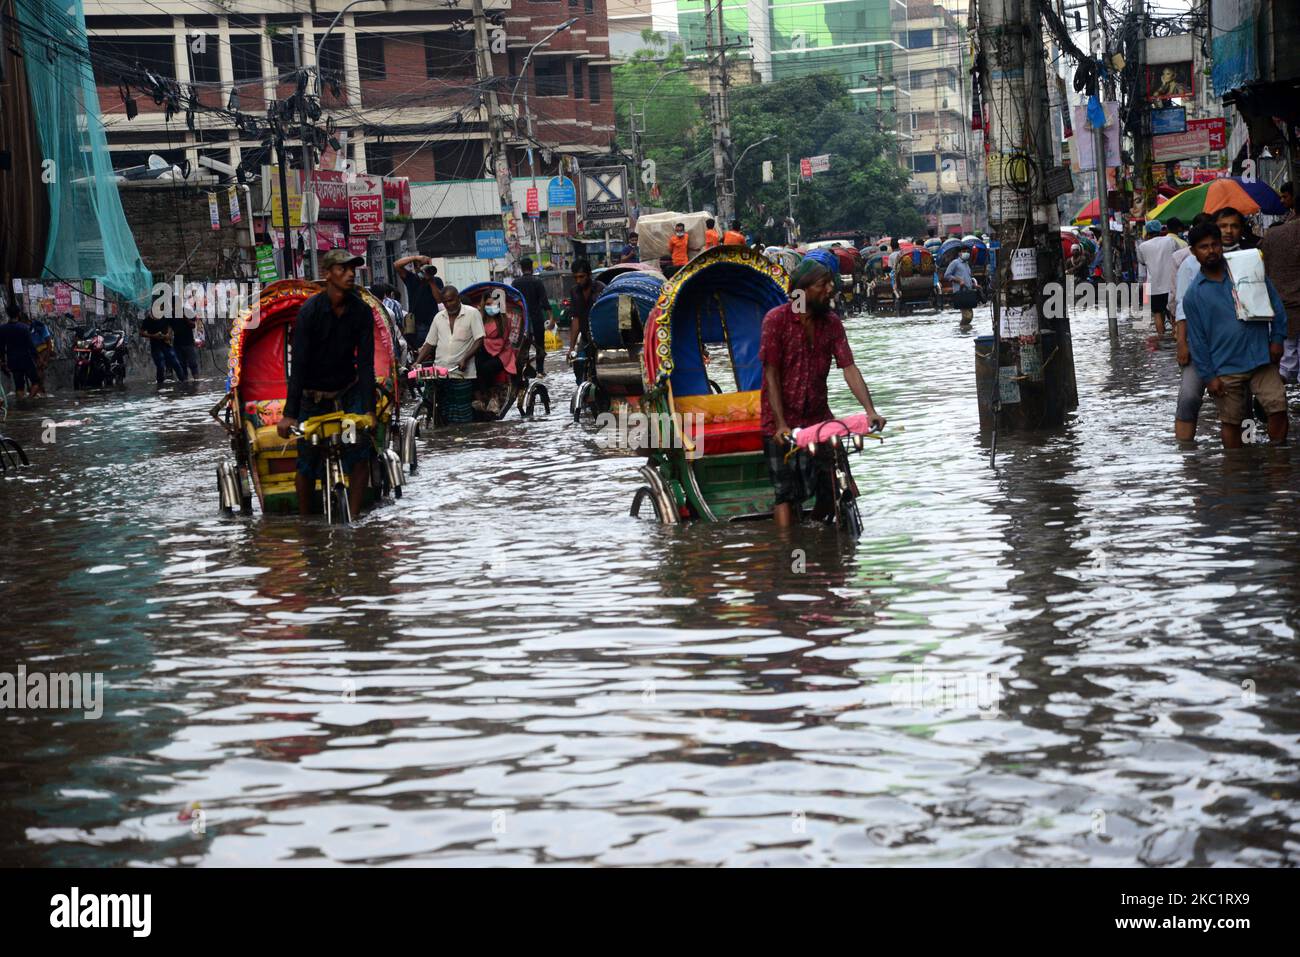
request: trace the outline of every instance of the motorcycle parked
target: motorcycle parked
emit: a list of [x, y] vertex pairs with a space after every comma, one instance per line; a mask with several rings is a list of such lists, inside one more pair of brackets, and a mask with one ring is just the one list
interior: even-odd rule
[[74, 361], [73, 385], [76, 390], [101, 388], [109, 385], [120, 386], [125, 382], [128, 349], [126, 337], [121, 331], [92, 328], [77, 331], [73, 349]]

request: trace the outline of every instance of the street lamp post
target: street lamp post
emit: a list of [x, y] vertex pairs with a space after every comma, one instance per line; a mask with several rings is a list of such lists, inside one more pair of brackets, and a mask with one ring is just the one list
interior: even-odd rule
[[[526, 74], [534, 52], [557, 34], [569, 29], [577, 21], [578, 17], [572, 17], [554, 28], [530, 48], [521, 67], [520, 74], [516, 79], [511, 96], [513, 105], [520, 82]], [[524, 88], [524, 110], [527, 128], [528, 151], [532, 188], [536, 190], [536, 171], [533, 126], [528, 97], [528, 86]], [[532, 221], [532, 229], [535, 249], [539, 257], [541, 252], [537, 217], [530, 217]], [[518, 114], [516, 110], [515, 119], [515, 130], [518, 137]]]
[[649, 100], [660, 84], [670, 76], [690, 71], [690, 67], [684, 66], [663, 73], [656, 79], [643, 99], [642, 110], [638, 113], [634, 112], [630, 115], [633, 157], [636, 168], [633, 172], [632, 188], [636, 207], [640, 208], [639, 182], [642, 158], [636, 120], [639, 114], [644, 125], [645, 112]]
[[735, 162], [731, 165], [731, 193], [734, 198], [736, 190], [735, 183], [735, 177], [736, 171], [747, 154], [752, 149], [776, 138], [776, 134], [771, 134], [759, 140], [745, 148]]
[[[312, 179], [314, 171], [314, 162], [311, 148], [308, 143], [306, 114], [300, 102], [300, 113], [302, 148], [302, 159], [304, 174], [303, 197], [305, 203], [310, 203], [313, 213], [312, 220], [308, 225], [308, 240], [310, 259], [310, 278], [314, 279], [318, 278], [318, 264], [316, 220], [318, 216], [318, 207], [315, 199]], [[322, 83], [320, 65], [321, 53], [325, 42], [344, 15], [353, 7], [368, 0], [351, 0], [337, 14], [315, 46], [316, 94], [319, 100], [322, 92]]]

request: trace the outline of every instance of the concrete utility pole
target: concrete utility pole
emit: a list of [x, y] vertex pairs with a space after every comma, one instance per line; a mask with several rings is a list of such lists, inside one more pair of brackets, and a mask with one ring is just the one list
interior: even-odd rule
[[727, 75], [726, 52], [728, 45], [724, 34], [723, 0], [717, 0], [716, 20], [711, 4], [713, 0], [704, 0], [706, 20], [705, 28], [706, 43], [704, 48], [708, 56], [709, 71], [710, 113], [715, 190], [717, 201], [716, 217], [725, 230], [735, 216], [735, 199], [729, 173], [729, 155], [731, 147], [730, 121], [728, 97], [729, 80]]
[[475, 34], [475, 60], [477, 81], [487, 90], [488, 122], [491, 154], [500, 203], [502, 224], [507, 246], [506, 273], [513, 275], [516, 271], [516, 264], [520, 254], [518, 223], [513, 197], [513, 190], [503, 122], [494, 80], [484, 12], [483, 0], [471, 0]]
[[[1114, 282], [1111, 236], [1106, 179], [1105, 128], [1095, 128], [1093, 134], [1099, 219], [1102, 231], [1103, 269], [1103, 278], [1108, 287]], [[1087, 0], [1087, 10], [1089, 29], [1089, 54], [1096, 60], [1105, 61], [1105, 43], [1097, 28], [1095, 9], [1095, 0]], [[1112, 340], [1118, 340], [1118, 321], [1113, 309], [1114, 297], [1106, 295], [1109, 335]], [[1097, 83], [1097, 95], [1104, 108], [1105, 98], [1100, 82]]]
[[[978, 363], [981, 403], [985, 401], [985, 389], [997, 396], [981, 413], [981, 428], [1034, 429], [1060, 426], [1076, 401], [1068, 317], [1046, 314], [1047, 284], [1061, 284], [1064, 275], [1057, 213], [1042, 172], [1053, 166], [1040, 7], [1045, 0], [978, 0], [978, 42], [983, 54], [981, 84], [989, 105], [988, 208], [992, 235], [997, 242], [995, 303], [997, 314], [993, 355]], [[1064, 300], [1063, 287], [1055, 302]]]
[[[308, 227], [308, 270], [305, 278], [314, 280], [318, 278], [317, 235], [313, 180], [314, 160], [309, 131], [306, 104], [306, 78], [302, 71], [299, 27], [293, 27], [293, 46], [294, 64], [297, 77], [298, 89], [295, 95], [296, 105], [299, 115], [303, 175], [302, 198], [302, 208], [304, 217], [312, 213]], [[319, 71], [319, 52], [316, 66]]]

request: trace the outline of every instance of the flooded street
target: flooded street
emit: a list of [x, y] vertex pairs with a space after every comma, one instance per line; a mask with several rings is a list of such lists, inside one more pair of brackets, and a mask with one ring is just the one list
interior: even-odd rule
[[[196, 390], [145, 385], [76, 402], [70, 392], [12, 411], [5, 429], [28, 448], [33, 467], [0, 483], [9, 559], [0, 570], [6, 626], [1, 670], [104, 672], [104, 716], [9, 710], [0, 719], [0, 863], [26, 865], [518, 864], [687, 865], [1284, 865], [1300, 856], [1300, 709], [1296, 635], [1300, 604], [1300, 451], [1256, 447], [1225, 455], [1208, 401], [1196, 449], [1179, 449], [1171, 435], [1177, 376], [1172, 346], [1121, 320], [1122, 342], [1112, 354], [1104, 316], [1074, 318], [1079, 410], [1070, 427], [1047, 436], [1000, 436], [996, 470], [978, 433], [972, 334], [959, 332], [955, 314], [849, 319], [850, 341], [879, 408], [900, 431], [855, 461], [866, 529], [855, 550], [813, 526], [782, 537], [768, 523], [665, 528], [628, 515], [640, 460], [604, 451], [565, 414], [574, 381], [555, 356], [550, 365], [555, 412], [548, 418], [450, 430], [421, 440], [420, 469], [402, 497], [347, 529], [299, 520], [220, 517], [214, 472], [228, 445], [208, 413], [223, 385], [212, 373]], [[843, 379], [832, 370], [832, 409], [853, 411]], [[177, 814], [197, 800], [205, 815], [199, 832]], [[68, 423], [43, 445], [42, 418]]]

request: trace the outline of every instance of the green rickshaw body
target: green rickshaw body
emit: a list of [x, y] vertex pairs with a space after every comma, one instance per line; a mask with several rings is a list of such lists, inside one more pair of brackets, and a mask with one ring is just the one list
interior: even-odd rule
[[[646, 324], [642, 359], [645, 390], [642, 407], [659, 426], [651, 432], [648, 463], [640, 472], [648, 485], [639, 491], [633, 510], [648, 496], [661, 522], [672, 524], [687, 520], [725, 521], [770, 516], [775, 500], [762, 447], [760, 396], [763, 372], [758, 354], [765, 313], [787, 302], [788, 275], [781, 265], [744, 246], [720, 246], [703, 251], [665, 282]], [[727, 380], [729, 391], [713, 392], [713, 384]]]

